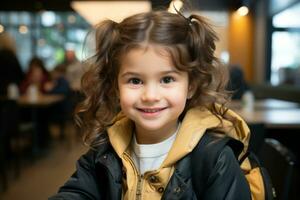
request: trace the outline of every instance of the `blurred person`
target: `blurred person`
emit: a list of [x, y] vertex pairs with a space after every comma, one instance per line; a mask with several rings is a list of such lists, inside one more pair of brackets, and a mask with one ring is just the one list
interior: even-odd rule
[[33, 57], [30, 61], [29, 63], [29, 67], [24, 80], [22, 81], [20, 86], [20, 90], [22, 94], [26, 93], [29, 87], [31, 86], [35, 86], [38, 90], [38, 92], [42, 93], [46, 93], [44, 85], [49, 81], [50, 76], [49, 72], [45, 68], [43, 60], [37, 57]]
[[[27, 72], [23, 80], [20, 85], [20, 93], [28, 95], [29, 99], [33, 100], [37, 100], [38, 94], [45, 94], [44, 86], [49, 80], [50, 76], [49, 72], [45, 68], [43, 60], [37, 57], [32, 57], [29, 62]], [[46, 149], [48, 146], [50, 137], [48, 123], [48, 107], [34, 107], [34, 109], [31, 107], [22, 107], [21, 112], [21, 119], [24, 121], [33, 122], [35, 131], [37, 136], [36, 137], [37, 149], [35, 153], [39, 153], [38, 151]]]
[[66, 80], [65, 75], [65, 69], [62, 63], [61, 65], [56, 66], [52, 72], [50, 73], [51, 77], [51, 79], [47, 82], [44, 85], [44, 89], [45, 93], [54, 94], [58, 94], [69, 95], [70, 91], [70, 87], [69, 82]]
[[69, 101], [71, 109], [72, 110], [74, 110], [77, 104], [83, 99], [83, 95], [81, 92], [81, 79], [85, 71], [84, 68], [87, 66], [80, 62], [76, 56], [75, 51], [72, 49], [67, 49], [65, 52], [65, 59], [63, 65], [64, 63], [65, 69], [65, 76], [67, 80], [69, 83], [71, 89]]
[[234, 65], [230, 65], [229, 68], [229, 82], [227, 87], [227, 91], [228, 90], [232, 92], [232, 99], [240, 100], [246, 92], [250, 90], [250, 89], [245, 79], [243, 70], [241, 66], [236, 64]]
[[6, 95], [8, 86], [12, 83], [19, 85], [23, 79], [24, 77], [24, 72], [23, 72], [20, 64], [18, 59], [16, 55], [16, 47], [14, 39], [7, 33], [5, 31], [4, 33], [0, 33], [0, 95]]
[[65, 53], [65, 59], [64, 63], [66, 68], [66, 79], [69, 81], [71, 89], [74, 91], [79, 91], [81, 87], [80, 86], [81, 82], [81, 78], [84, 72], [83, 66], [81, 62], [78, 60], [74, 51], [75, 50], [66, 50]]
[[54, 69], [50, 74], [51, 74], [51, 80], [45, 83], [44, 88], [45, 93], [50, 94], [64, 95], [64, 100], [55, 104], [48, 109], [49, 112], [48, 117], [51, 123], [54, 123], [59, 124], [60, 128], [60, 138], [63, 139], [65, 135], [64, 134], [64, 130], [66, 123], [69, 119], [71, 119], [72, 108], [72, 104], [70, 102], [70, 97], [71, 91], [69, 83], [66, 79], [65, 76], [65, 68], [63, 64], [58, 64]]

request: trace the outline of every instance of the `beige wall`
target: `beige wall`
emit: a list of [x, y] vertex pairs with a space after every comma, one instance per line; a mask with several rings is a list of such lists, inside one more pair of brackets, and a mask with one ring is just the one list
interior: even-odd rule
[[253, 20], [252, 15], [240, 16], [234, 12], [230, 14], [229, 21], [229, 32], [228, 43], [230, 58], [230, 63], [235, 64], [240, 64], [244, 71], [246, 80], [252, 82], [253, 80], [253, 48], [254, 44], [253, 37]]
[[220, 58], [221, 57], [221, 53], [224, 52], [228, 52], [228, 26], [217, 26], [219, 27], [215, 27], [214, 29], [216, 32], [219, 38], [219, 40], [216, 44], [216, 56]]

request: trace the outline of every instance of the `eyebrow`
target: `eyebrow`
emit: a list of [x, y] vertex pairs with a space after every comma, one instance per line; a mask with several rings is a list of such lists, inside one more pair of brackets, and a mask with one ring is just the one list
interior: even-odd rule
[[139, 73], [131, 72], [130, 71], [128, 72], [122, 73], [120, 77], [133, 76], [139, 76], [140, 74]]
[[[120, 77], [133, 76], [141, 76], [141, 75], [140, 73], [128, 71], [129, 72], [122, 73]], [[161, 70], [160, 75], [164, 75], [174, 73], [178, 74], [181, 72], [177, 70], [168, 70], [166, 71], [162, 71]]]

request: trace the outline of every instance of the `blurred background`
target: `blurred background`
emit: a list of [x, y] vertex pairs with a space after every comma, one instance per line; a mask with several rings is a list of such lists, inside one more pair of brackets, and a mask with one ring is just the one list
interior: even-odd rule
[[75, 161], [88, 149], [82, 144], [80, 131], [75, 127], [72, 115], [75, 106], [82, 98], [80, 91], [80, 79], [87, 67], [82, 62], [93, 53], [94, 42], [92, 38], [92, 30], [94, 25], [101, 20], [107, 18], [120, 21], [125, 17], [135, 13], [152, 10], [163, 9], [174, 13], [173, 4], [186, 16], [195, 13], [205, 16], [212, 24], [219, 37], [216, 54], [230, 70], [230, 82], [227, 88], [233, 92], [233, 99], [228, 106], [242, 116], [250, 126], [253, 133], [250, 141], [253, 149], [261, 159], [263, 164], [269, 171], [279, 199], [296, 199], [296, 186], [299, 186], [299, 150], [297, 137], [300, 133], [300, 6], [300, 0], [188, 0], [114, 1], [31, 0], [6, 0], [1, 3], [0, 12], [0, 132], [0, 199], [8, 200], [23, 199], [45, 199], [56, 191], [72, 173], [75, 168]]

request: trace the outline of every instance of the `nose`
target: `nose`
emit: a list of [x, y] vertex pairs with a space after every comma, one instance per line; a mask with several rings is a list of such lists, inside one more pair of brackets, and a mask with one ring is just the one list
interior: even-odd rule
[[152, 102], [159, 101], [161, 96], [160, 94], [159, 87], [155, 84], [149, 84], [145, 86], [144, 89], [141, 99], [142, 99], [142, 101], [148, 102]]

